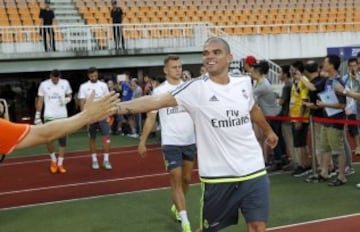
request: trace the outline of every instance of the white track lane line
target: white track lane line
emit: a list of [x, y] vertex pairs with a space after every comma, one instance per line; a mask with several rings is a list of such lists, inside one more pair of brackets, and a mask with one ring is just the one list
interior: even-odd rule
[[340, 216], [327, 218], [323, 219], [315, 220], [299, 223], [293, 224], [283, 226], [273, 227], [266, 230], [270, 231], [280, 229], [284, 229], [293, 227], [306, 225], [315, 223], [319, 223], [333, 220], [342, 219], [352, 217], [360, 216], [360, 213], [354, 213], [356, 214], [352, 214]]
[[[0, 196], [18, 194], [30, 192], [34, 192], [39, 191], [56, 189], [67, 188], [82, 186], [87, 185], [92, 185], [108, 183], [120, 181], [126, 181], [133, 180], [150, 178], [169, 175], [168, 174], [167, 172], [162, 172], [164, 173], [158, 173], [145, 175], [135, 176], [125, 177], [110, 179], [101, 180], [97, 181], [81, 182], [69, 184], [48, 186], [42, 187], [24, 189], [12, 191], [4, 192], [0, 192]], [[194, 168], [193, 172], [197, 172], [199, 170], [195, 169]]]
[[[0, 169], [1, 167], [10, 166], [20, 165], [27, 164], [38, 163], [45, 162], [49, 162], [49, 159], [47, 155], [42, 155], [45, 157], [42, 159], [40, 159], [25, 161], [12, 162], [8, 163], [7, 162], [0, 164]], [[126, 151], [114, 151], [110, 152], [110, 155], [118, 155], [123, 154], [136, 153], [137, 155], [137, 150], [128, 150]], [[82, 155], [72, 155], [68, 157], [65, 156], [65, 159], [74, 159], [87, 158], [91, 156], [88, 154], [84, 154]], [[162, 149], [160, 148], [151, 148], [146, 150], [150, 151], [159, 151]], [[78, 151], [78, 153], [82, 153], [85, 151]], [[18, 158], [13, 158], [16, 159]]]
[[[4, 208], [0, 208], [0, 212], [3, 211], [20, 209], [41, 206], [54, 205], [56, 204], [69, 203], [77, 201], [91, 200], [105, 198], [107, 197], [120, 196], [132, 194], [140, 194], [148, 192], [158, 191], [161, 190], [170, 189], [170, 187], [162, 187], [160, 188], [153, 188], [141, 190], [125, 192], [108, 194], [87, 197], [75, 198], [72, 199], [55, 201], [40, 203], [31, 204], [19, 206]], [[200, 184], [198, 183], [194, 183], [196, 184], [190, 184], [190, 186], [196, 186]]]

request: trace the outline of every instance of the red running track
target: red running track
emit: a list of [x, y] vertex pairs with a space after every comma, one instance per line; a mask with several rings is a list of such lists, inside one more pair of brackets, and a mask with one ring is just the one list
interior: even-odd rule
[[[148, 154], [146, 158], [141, 158], [137, 153], [136, 147], [113, 148], [110, 157], [114, 169], [110, 171], [101, 169], [97, 170], [91, 170], [91, 157], [87, 151], [76, 152], [67, 154], [65, 160], [65, 165], [68, 171], [66, 174], [50, 174], [48, 170], [49, 164], [49, 160], [48, 155], [33, 157], [6, 159], [4, 163], [0, 164], [0, 197], [7, 200], [0, 201], [0, 208], [5, 208], [72, 199], [127, 192], [156, 188], [169, 187], [169, 177], [165, 171], [160, 145], [153, 145], [148, 147]], [[198, 182], [198, 178], [197, 171], [193, 171], [193, 183]], [[99, 157], [100, 162], [103, 157]]]

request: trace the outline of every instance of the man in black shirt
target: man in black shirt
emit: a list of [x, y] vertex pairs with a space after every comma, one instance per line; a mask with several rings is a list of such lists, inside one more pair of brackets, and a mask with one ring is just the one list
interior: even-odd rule
[[112, 1], [112, 7], [111, 14], [113, 25], [113, 33], [115, 45], [116, 50], [117, 48], [118, 50], [121, 42], [122, 49], [125, 49], [125, 42], [123, 34], [123, 26], [121, 25], [122, 23], [123, 17], [123, 13], [122, 9], [118, 6], [116, 1]]
[[[53, 20], [55, 16], [53, 10], [52, 11], [49, 7], [49, 2], [47, 1], [45, 1], [45, 6], [44, 8], [40, 10], [39, 18], [42, 19], [42, 24], [41, 33], [43, 38], [44, 48], [46, 52], [49, 51], [55, 51], [55, 44], [54, 31], [52, 27]], [[50, 46], [48, 46], [47, 34], [50, 38]]]

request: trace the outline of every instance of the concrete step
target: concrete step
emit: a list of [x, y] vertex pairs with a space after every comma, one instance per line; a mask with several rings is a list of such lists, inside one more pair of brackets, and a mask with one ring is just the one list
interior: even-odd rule
[[67, 5], [61, 4], [60, 5], [56, 5], [55, 7], [55, 5], [52, 7], [50, 8], [53, 9], [55, 11], [60, 9], [65, 10], [76, 10], [76, 7], [72, 4]]
[[55, 15], [79, 15], [79, 12], [75, 9], [55, 9], [54, 11]]
[[63, 4], [73, 4], [73, 0], [51, 0], [50, 5], [50, 6], [54, 5]]

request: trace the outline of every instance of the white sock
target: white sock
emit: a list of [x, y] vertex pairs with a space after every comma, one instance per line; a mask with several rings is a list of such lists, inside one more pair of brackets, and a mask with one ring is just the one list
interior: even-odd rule
[[93, 163], [94, 162], [97, 162], [97, 155], [98, 154], [95, 153], [91, 154], [92, 158]]
[[183, 227], [185, 223], [186, 224], [189, 222], [186, 210], [183, 210], [179, 212], [179, 214], [181, 218], [181, 223]]
[[58, 166], [62, 166], [63, 165], [64, 157], [58, 157], [58, 160], [57, 164]]
[[51, 159], [51, 161], [56, 162], [57, 160], [55, 152], [51, 153], [49, 155]]
[[104, 162], [108, 162], [109, 160], [109, 153], [104, 153], [103, 156], [103, 160]]

